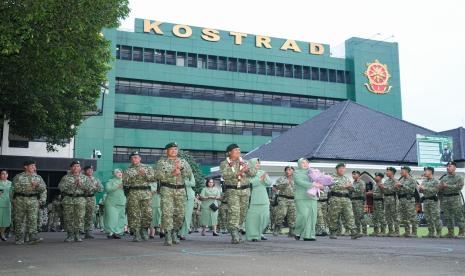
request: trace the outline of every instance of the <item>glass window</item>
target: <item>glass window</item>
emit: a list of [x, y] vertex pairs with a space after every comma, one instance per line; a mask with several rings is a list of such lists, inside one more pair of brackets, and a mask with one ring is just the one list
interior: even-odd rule
[[257, 61], [257, 73], [260, 74], [265, 75], [266, 73], [266, 71], [265, 62], [261, 61]]
[[163, 50], [157, 50], [159, 49], [155, 50], [155, 61], [156, 63], [165, 64], [165, 51]]
[[320, 81], [328, 81], [328, 70], [325, 68], [320, 68]]
[[227, 69], [227, 58], [225, 57], [218, 57], [218, 70], [226, 71]]
[[120, 58], [123, 60], [132, 60], [132, 48], [133, 47], [129, 46], [122, 45], [120, 51]]
[[275, 64], [272, 62], [267, 62], [266, 65], [266, 74], [271, 76], [275, 76]]
[[289, 64], [285, 64], [284, 69], [285, 70], [284, 75], [285, 77], [289, 77], [292, 78], [293, 76], [293, 66]]
[[337, 80], [337, 82], [340, 83], [345, 83], [345, 75], [343, 70], [337, 70], [337, 76], [336, 74]]
[[208, 69], [218, 70], [216, 69], [218, 69], [217, 62], [217, 56], [214, 56], [208, 55]]
[[328, 70], [329, 76], [329, 82], [336, 82], [336, 70], [332, 69], [330, 69]]
[[319, 77], [319, 68], [317, 67], [311, 67], [311, 79], [313, 80], [317, 80], [321, 79]]
[[256, 61], [254, 60], [247, 60], [247, 72], [250, 73], [255, 74], [257, 73], [256, 66]]
[[144, 48], [144, 62], [149, 62], [153, 63], [154, 61], [154, 49], [146, 48]]
[[276, 63], [276, 76], [278, 76], [283, 77], [284, 75], [284, 64], [280, 63]]
[[307, 66], [303, 66], [303, 79], [311, 79], [310, 67]]
[[176, 53], [173, 51], [166, 51], [166, 64], [173, 65], [177, 64], [176, 63]]
[[247, 63], [245, 59], [238, 59], [238, 71], [241, 72], [246, 73], [247, 71]]
[[197, 68], [201, 68], [203, 69], [207, 68], [206, 57], [206, 55], [198, 55], [197, 62]]
[[228, 71], [237, 72], [237, 58], [228, 58]]
[[197, 55], [195, 54], [189, 53], [188, 56], [188, 67], [197, 67]]
[[143, 61], [143, 49], [140, 47], [133, 47], [133, 60], [136, 61]]
[[176, 62], [176, 66], [184, 67], [186, 64], [186, 53], [180, 52], [178, 52], [177, 55]]
[[120, 45], [116, 45], [116, 59], [120, 59]]
[[302, 66], [298, 65], [294, 65], [294, 78], [302, 79]]

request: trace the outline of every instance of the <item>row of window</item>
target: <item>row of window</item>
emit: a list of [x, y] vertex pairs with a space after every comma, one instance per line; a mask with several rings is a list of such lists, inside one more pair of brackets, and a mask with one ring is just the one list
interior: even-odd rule
[[[129, 154], [134, 151], [138, 151], [140, 154], [142, 162], [149, 164], [157, 162], [160, 157], [165, 156], [164, 149], [158, 148], [148, 148], [126, 147], [114, 147], [113, 152], [113, 161], [121, 163], [124, 162], [128, 162], [129, 158]], [[217, 165], [225, 159], [225, 153], [221, 151], [195, 150], [189, 150], [181, 149], [192, 156], [195, 160], [197, 162], [204, 165]]]
[[124, 45], [117, 45], [116, 54], [116, 59], [172, 65], [183, 67], [188, 67], [215, 70], [274, 76], [301, 79], [329, 82], [338, 83], [351, 83], [350, 71], [323, 68], [282, 63], [220, 56], [181, 52], [158, 49], [135, 47]]
[[123, 113], [115, 113], [115, 127], [126, 128], [151, 129], [176, 131], [230, 134], [253, 136], [270, 136], [275, 137], [295, 126], [290, 124], [263, 123], [261, 122], [241, 121], [223, 120], [199, 118], [158, 115], [147, 115]]
[[146, 81], [130, 79], [116, 78], [116, 93], [136, 95], [175, 98], [205, 100], [227, 102], [236, 103], [253, 104], [300, 108], [320, 110], [324, 110], [343, 100], [338, 99], [284, 94], [278, 94], [255, 91], [230, 89], [202, 86], [197, 86], [180, 84]]

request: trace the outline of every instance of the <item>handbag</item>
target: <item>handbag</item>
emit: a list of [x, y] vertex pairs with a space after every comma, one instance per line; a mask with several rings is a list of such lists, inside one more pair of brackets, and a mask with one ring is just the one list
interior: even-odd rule
[[216, 212], [219, 208], [215, 203], [213, 203], [209, 205], [209, 207], [212, 211]]

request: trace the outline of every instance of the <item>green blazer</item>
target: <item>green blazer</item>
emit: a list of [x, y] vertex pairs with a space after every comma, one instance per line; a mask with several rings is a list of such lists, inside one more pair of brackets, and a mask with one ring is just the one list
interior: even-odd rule
[[266, 174], [266, 172], [261, 170], [258, 170], [256, 175], [252, 178], [250, 179], [252, 187], [251, 197], [250, 204], [268, 204], [270, 203], [268, 195], [266, 188], [271, 186], [271, 181], [268, 175], [265, 177], [264, 181], [261, 181], [260, 178], [263, 174]]
[[122, 179], [115, 178], [111, 178], [106, 184], [105, 187], [105, 191], [107, 194], [105, 201], [105, 204], [118, 205], [126, 205], [126, 197], [122, 188], [118, 188], [119, 185], [122, 185]]

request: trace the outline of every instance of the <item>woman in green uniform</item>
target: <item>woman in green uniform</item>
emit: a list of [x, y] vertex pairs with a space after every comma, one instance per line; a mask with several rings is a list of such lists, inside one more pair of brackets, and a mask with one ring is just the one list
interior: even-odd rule
[[10, 226], [11, 222], [11, 202], [10, 197], [11, 183], [8, 179], [8, 172], [5, 170], [0, 170], [0, 238], [2, 241], [6, 241], [5, 233], [5, 229]]
[[154, 239], [154, 238], [158, 231], [158, 233], [162, 239], [165, 236], [160, 232], [161, 226], [160, 228], [161, 222], [161, 212], [160, 197], [160, 193], [159, 193], [157, 188], [158, 184], [156, 183], [152, 183], [151, 185], [152, 199], [152, 219], [150, 227], [150, 236], [149, 234], [150, 239]]
[[298, 167], [294, 173], [295, 195], [296, 215], [295, 236], [296, 240], [300, 240], [301, 236], [306, 241], [315, 241], [315, 229], [317, 218], [317, 197], [310, 196], [307, 192], [307, 190], [314, 187], [322, 189], [321, 184], [314, 183], [309, 179], [308, 172], [309, 164], [308, 160], [304, 158], [300, 158], [298, 161]]
[[125, 226], [127, 222], [125, 210], [126, 204], [126, 199], [123, 188], [122, 179], [122, 171], [119, 169], [114, 169], [114, 177], [107, 182], [105, 186], [105, 191], [107, 194], [104, 205], [104, 228], [108, 238], [120, 239], [120, 236], [123, 235]]
[[186, 200], [185, 211], [184, 222], [180, 232], [180, 238], [181, 240], [185, 240], [185, 236], [191, 232], [192, 213], [193, 213], [195, 197], [195, 191], [192, 189], [194, 188], [196, 184], [195, 179], [193, 174], [191, 174], [191, 177], [185, 181], [186, 191], [186, 196], [187, 194]]
[[213, 179], [206, 179], [206, 187], [202, 189], [200, 196], [200, 200], [202, 201], [201, 206], [201, 210], [200, 223], [203, 228], [201, 235], [205, 237], [206, 227], [212, 227], [213, 235], [218, 236], [217, 230], [218, 218], [218, 201], [220, 198], [221, 194], [219, 190], [215, 185]]
[[249, 207], [247, 213], [245, 225], [246, 233], [246, 239], [250, 241], [267, 240], [262, 234], [269, 224], [270, 218], [270, 204], [266, 188], [271, 186], [271, 182], [267, 173], [260, 169], [260, 160], [257, 158], [253, 158], [248, 162], [257, 170], [257, 174], [252, 178], [250, 180], [252, 187], [251, 197]]

